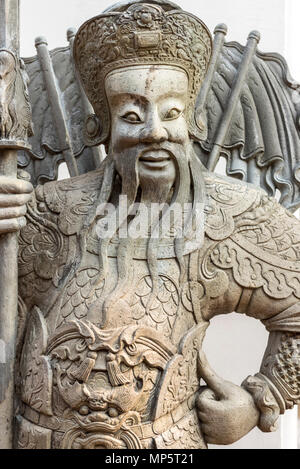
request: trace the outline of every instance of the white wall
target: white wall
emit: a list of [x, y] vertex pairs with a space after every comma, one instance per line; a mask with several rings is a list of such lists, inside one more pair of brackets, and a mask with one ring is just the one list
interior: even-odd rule
[[[259, 48], [266, 52], [278, 52], [286, 55], [291, 63], [293, 73], [297, 74], [300, 82], [300, 62], [298, 58], [297, 38], [298, 34], [298, 23], [300, 15], [300, 0], [177, 0], [178, 5], [200, 17], [212, 31], [217, 23], [224, 22], [229, 26], [228, 40], [236, 40], [245, 44], [249, 32], [254, 29], [258, 29], [263, 36]], [[261, 324], [257, 321], [234, 314], [229, 317], [219, 317], [213, 320], [206, 339], [205, 346], [207, 354], [212, 364], [220, 375], [239, 384], [245, 377], [258, 371], [267, 339], [267, 334]], [[36, 36], [43, 35], [47, 37], [50, 48], [66, 45], [66, 29], [72, 26], [78, 27], [87, 19], [100, 13], [107, 7], [112, 4], [111, 0], [40, 0], [21, 0], [21, 55], [26, 56], [35, 55], [34, 40]], [[246, 437], [231, 447], [238, 448], [282, 448], [281, 431], [271, 434], [263, 434], [259, 430], [255, 430]], [[285, 432], [295, 424], [295, 413], [287, 417], [282, 427]], [[295, 430], [288, 437], [289, 445], [295, 446]]]
[[[245, 42], [249, 32], [254, 29], [258, 29], [262, 34], [261, 49], [271, 52], [284, 52], [285, 10], [286, 0], [181, 0], [176, 1], [183, 8], [199, 16], [208, 26], [212, 31], [217, 23], [224, 22], [229, 26], [228, 39]], [[34, 45], [34, 38], [40, 35], [46, 36], [51, 48], [62, 46], [66, 43], [66, 30], [70, 27], [78, 27], [87, 19], [100, 13], [114, 2], [109, 0], [54, 0], [21, 0], [21, 55], [26, 56], [35, 55]]]
[[299, 29], [300, 7], [300, 0], [285, 0], [285, 40], [284, 55], [289, 65], [290, 70], [293, 78], [300, 82], [300, 71], [299, 48]]

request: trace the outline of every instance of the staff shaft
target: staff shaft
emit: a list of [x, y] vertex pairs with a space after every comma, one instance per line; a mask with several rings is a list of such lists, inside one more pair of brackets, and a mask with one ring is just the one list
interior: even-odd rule
[[[17, 285], [18, 279], [17, 264], [18, 242], [17, 235], [13, 233], [0, 235], [0, 449], [6, 449], [11, 448], [13, 444], [14, 380], [15, 347], [16, 341], [17, 317], [17, 300], [18, 296]], [[18, 57], [19, 53], [19, 0], [0, 0], [0, 49], [8, 49]], [[4, 148], [0, 140], [0, 175], [16, 177], [17, 171], [17, 150]]]

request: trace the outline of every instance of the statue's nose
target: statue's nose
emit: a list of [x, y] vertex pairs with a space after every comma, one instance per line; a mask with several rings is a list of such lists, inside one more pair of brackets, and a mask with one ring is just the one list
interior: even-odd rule
[[140, 141], [143, 143], [160, 143], [168, 139], [168, 134], [161, 121], [159, 118], [159, 116], [154, 114], [149, 117], [145, 123], [145, 126], [140, 135]]

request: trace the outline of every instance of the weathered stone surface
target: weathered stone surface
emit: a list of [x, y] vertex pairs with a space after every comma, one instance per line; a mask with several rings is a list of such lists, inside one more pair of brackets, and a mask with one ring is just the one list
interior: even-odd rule
[[[251, 184], [213, 174], [199, 160], [199, 139], [210, 127], [195, 110], [211, 73], [212, 42], [209, 31], [201, 21], [166, 2], [151, 1], [149, 5], [140, 2], [115, 7], [109, 12], [85, 23], [74, 38], [74, 57], [83, 85], [97, 116], [87, 123], [89, 144], [104, 142], [108, 155], [97, 170], [63, 181], [55, 181], [37, 187], [31, 201], [27, 203], [27, 224], [19, 234], [19, 278], [20, 310], [17, 394], [21, 405], [16, 438], [19, 448], [128, 449], [203, 449], [208, 443], [229, 444], [241, 438], [258, 425], [262, 431], [273, 431], [279, 416], [299, 401], [300, 265], [300, 222], [263, 190]], [[260, 319], [270, 332], [270, 339], [260, 372], [246, 379], [241, 386], [225, 381], [212, 370], [202, 350], [205, 333], [213, 316], [234, 311]], [[239, 71], [242, 87], [254, 57], [258, 34], [252, 32]], [[231, 103], [233, 114], [240, 97], [236, 87]], [[219, 156], [213, 145], [211, 155]], [[224, 35], [225, 29], [220, 26], [218, 32]]]

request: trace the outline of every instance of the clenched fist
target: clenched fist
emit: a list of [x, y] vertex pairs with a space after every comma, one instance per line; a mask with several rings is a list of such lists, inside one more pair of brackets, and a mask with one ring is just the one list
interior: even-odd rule
[[19, 176], [24, 179], [11, 178], [13, 177], [0, 176], [0, 235], [2, 234], [19, 231], [26, 223], [25, 215], [27, 210], [26, 204], [30, 201], [33, 191], [33, 186], [28, 180], [24, 180], [27, 174], [23, 171], [20, 171]]
[[211, 368], [204, 353], [200, 351], [199, 356], [199, 373], [208, 386], [204, 388], [197, 400], [198, 415], [201, 422], [201, 427], [207, 443], [222, 445], [226, 445], [234, 443], [250, 432], [259, 423], [260, 414], [254, 403], [252, 395], [241, 387], [220, 378]]

